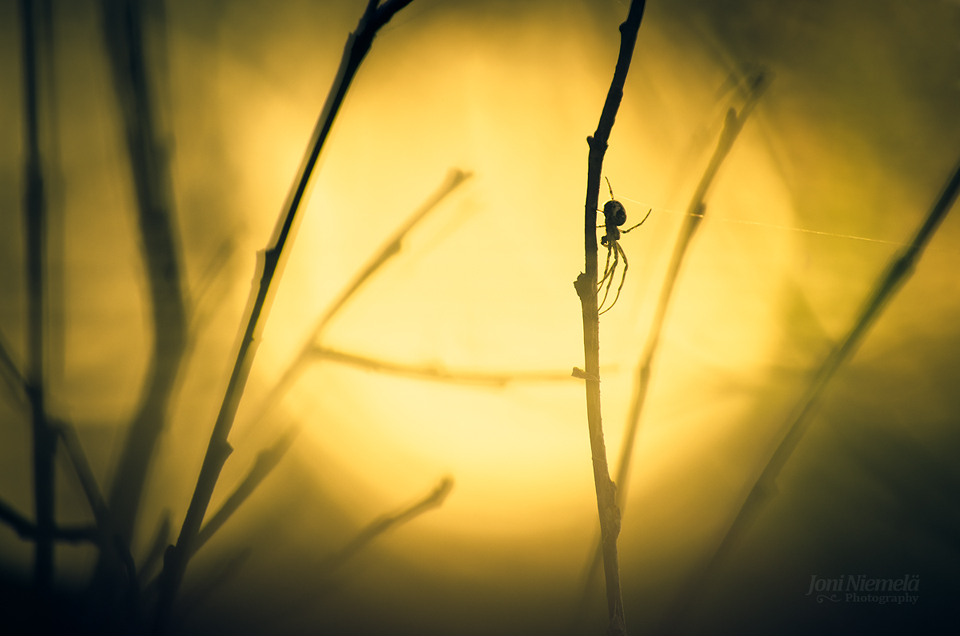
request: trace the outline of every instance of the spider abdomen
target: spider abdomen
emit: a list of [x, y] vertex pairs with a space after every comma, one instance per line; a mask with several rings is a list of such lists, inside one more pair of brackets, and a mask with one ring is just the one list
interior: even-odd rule
[[604, 204], [603, 212], [606, 222], [608, 225], [612, 223], [615, 226], [621, 226], [625, 224], [627, 216], [624, 206], [618, 201], [614, 200], [610, 200]]

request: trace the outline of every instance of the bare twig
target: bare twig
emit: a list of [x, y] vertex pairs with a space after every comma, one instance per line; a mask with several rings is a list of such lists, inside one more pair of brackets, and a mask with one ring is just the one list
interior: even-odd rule
[[710, 577], [726, 559], [763, 508], [778, 492], [776, 481], [781, 471], [809, 427], [817, 402], [836, 372], [856, 351], [863, 338], [894, 295], [910, 276], [934, 233], [953, 205], [960, 190], [960, 162], [958, 162], [939, 196], [915, 234], [910, 244], [895, 255], [880, 276], [849, 331], [823, 362], [783, 428], [783, 437], [754, 481], [748, 485], [729, 527], [707, 558], [704, 566], [694, 574], [678, 601], [682, 605], [669, 617], [674, 627], [683, 619], [683, 608], [697, 599]]
[[372, 522], [364, 528], [343, 548], [324, 561], [324, 569], [330, 572], [341, 566], [379, 536], [397, 526], [407, 523], [418, 516], [430, 510], [441, 506], [453, 488], [454, 482], [453, 477], [447, 476], [440, 480], [431, 493], [417, 502], [396, 512], [383, 515]]
[[411, 215], [378, 249], [361, 269], [320, 316], [298, 353], [287, 367], [280, 379], [271, 389], [261, 405], [253, 421], [259, 421], [280, 401], [306, 367], [316, 356], [317, 343], [326, 327], [346, 304], [367, 281], [393, 257], [400, 253], [405, 239], [412, 229], [447, 196], [473, 174], [452, 168], [435, 192], [414, 211]]
[[[752, 80], [746, 101], [738, 114], [733, 108], [729, 109], [715, 150], [692, 196], [666, 272], [646, 343], [636, 369], [634, 391], [620, 452], [615, 482], [617, 486], [616, 500], [622, 514], [625, 507], [631, 461], [651, 375], [651, 370], [660, 339], [661, 332], [665, 317], [681, 266], [693, 237], [706, 214], [705, 200], [711, 184], [758, 100], [769, 84], [768, 75], [760, 71]], [[585, 570], [579, 611], [580, 615], [584, 613], [601, 560], [602, 547], [598, 538], [597, 545]]]
[[283, 268], [284, 250], [321, 151], [347, 91], [378, 30], [412, 0], [389, 0], [378, 9], [376, 0], [369, 0], [356, 30], [348, 39], [339, 70], [315, 129], [314, 135], [269, 247], [258, 255], [259, 284], [252, 285], [248, 308], [248, 317], [240, 342], [237, 356], [194, 491], [176, 546], [171, 546], [165, 555], [155, 629], [156, 633], [162, 633], [165, 628], [210, 500], [224, 463], [232, 449], [227, 441], [255, 354], [259, 335], [268, 316], [270, 304], [276, 286], [272, 284], [276, 274]]
[[262, 481], [278, 464], [292, 444], [299, 432], [299, 427], [294, 427], [287, 431], [272, 445], [259, 453], [250, 471], [219, 509], [202, 528], [198, 534], [194, 546], [195, 551], [199, 550], [226, 522], [232, 515], [254, 491]]
[[[103, 31], [115, 89], [121, 112], [137, 202], [137, 215], [152, 312], [153, 350], [138, 410], [129, 427], [109, 496], [109, 508], [113, 512], [116, 530], [128, 545], [132, 539], [144, 485], [167, 414], [186, 343], [186, 315], [169, 155], [159, 129], [159, 119], [146, 43], [145, 7], [140, 0], [101, 0]], [[100, 562], [100, 572], [109, 565]]]
[[620, 527], [620, 513], [616, 503], [616, 487], [609, 476], [601, 417], [599, 362], [599, 319], [597, 297], [597, 210], [603, 159], [623, 94], [623, 89], [631, 61], [645, 5], [645, 0], [632, 0], [626, 20], [620, 26], [621, 44], [613, 79], [604, 104], [596, 132], [587, 138], [589, 149], [585, 213], [585, 272], [578, 276], [575, 287], [581, 302], [582, 310], [585, 363], [584, 370], [588, 424], [603, 551], [609, 619], [608, 633], [613, 635], [626, 634], [620, 583], [617, 544]]
[[512, 382], [566, 382], [574, 378], [570, 373], [530, 372], [494, 373], [463, 371], [452, 371], [437, 365], [410, 365], [385, 361], [344, 352], [321, 346], [315, 346], [310, 349], [311, 356], [321, 359], [353, 366], [371, 371], [408, 377], [444, 382], [484, 385], [502, 387]]

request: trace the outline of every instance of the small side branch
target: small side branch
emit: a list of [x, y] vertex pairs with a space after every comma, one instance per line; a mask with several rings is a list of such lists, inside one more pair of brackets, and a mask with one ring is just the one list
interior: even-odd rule
[[317, 320], [312, 330], [298, 353], [286, 369], [278, 382], [270, 390], [253, 421], [259, 421], [280, 401], [306, 367], [316, 356], [317, 344], [326, 328], [348, 302], [385, 264], [402, 250], [403, 242], [409, 234], [436, 206], [473, 174], [457, 169], [451, 169], [439, 187], [378, 249]]
[[547, 382], [570, 381], [574, 377], [568, 373], [535, 372], [491, 373], [463, 371], [452, 371], [437, 365], [410, 365], [381, 360], [340, 351], [322, 346], [314, 346], [308, 352], [315, 358], [340, 363], [371, 371], [399, 376], [443, 382], [503, 387], [513, 382]]
[[286, 431], [273, 445], [259, 453], [250, 471], [216, 513], [214, 513], [198, 534], [195, 544], [195, 551], [201, 549], [239, 508], [276, 466], [287, 452], [299, 432], [299, 427]]
[[0, 333], [0, 374], [6, 382], [17, 400], [22, 403], [26, 403], [26, 380], [20, 371], [9, 352], [9, 348], [5, 339]]
[[378, 0], [370, 0], [356, 30], [348, 39], [339, 70], [315, 129], [314, 136], [284, 210], [280, 217], [270, 246], [258, 255], [259, 282], [252, 285], [246, 325], [242, 332], [238, 353], [186, 515], [175, 547], [168, 548], [161, 577], [155, 634], [160, 634], [165, 630], [190, 557], [211, 497], [223, 466], [232, 449], [227, 441], [252, 364], [261, 332], [267, 319], [275, 285], [274, 278], [281, 272], [287, 241], [291, 238], [296, 218], [324, 144], [352, 80], [371, 46], [377, 31], [412, 0], [390, 0], [378, 8]]
[[[8, 525], [23, 539], [32, 541], [36, 539], [37, 533], [37, 526], [6, 502], [0, 500], [0, 521]], [[72, 543], [98, 543], [100, 535], [97, 526], [83, 525], [81, 526], [69, 526], [55, 527], [53, 534], [54, 540]]]
[[441, 479], [430, 494], [412, 505], [395, 512], [384, 515], [376, 519], [358, 533], [347, 545], [326, 560], [324, 565], [328, 571], [332, 571], [341, 566], [368, 545], [379, 536], [400, 525], [405, 524], [428, 511], [441, 506], [451, 491], [454, 485], [453, 477], [448, 476]]
[[34, 539], [36, 535], [36, 525], [17, 511], [17, 510], [8, 504], [0, 500], [0, 520], [12, 528], [21, 538], [28, 539]]
[[70, 423], [59, 421], [54, 423], [54, 429], [59, 436], [70, 459], [95, 518], [102, 551], [116, 553], [122, 563], [132, 590], [138, 590], [138, 581], [135, 564], [127, 543], [117, 530], [110, 510], [84, 451], [75, 427]]
[[602, 543], [609, 618], [608, 633], [612, 635], [626, 634], [621, 592], [617, 548], [617, 540], [620, 529], [620, 512], [616, 503], [616, 486], [610, 478], [602, 429], [600, 391], [599, 356], [599, 317], [597, 293], [597, 211], [603, 160], [622, 97], [624, 85], [632, 58], [645, 5], [644, 0], [632, 0], [626, 21], [620, 25], [621, 39], [620, 49], [613, 78], [602, 111], [596, 133], [587, 139], [589, 146], [587, 186], [584, 221], [585, 237], [585, 272], [580, 274], [575, 283], [582, 310], [585, 363], [583, 371], [586, 394], [587, 416]]

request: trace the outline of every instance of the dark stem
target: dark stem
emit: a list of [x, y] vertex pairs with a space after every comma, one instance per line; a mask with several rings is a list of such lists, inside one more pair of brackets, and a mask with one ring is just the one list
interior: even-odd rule
[[783, 436], [764, 467], [746, 491], [729, 527], [706, 560], [706, 564], [693, 577], [678, 602], [683, 604], [669, 617], [674, 628], [683, 619], [684, 608], [699, 597], [707, 582], [737, 545], [740, 539], [765, 506], [777, 493], [776, 479], [808, 428], [817, 402], [838, 369], [854, 354], [866, 334], [893, 296], [910, 277], [926, 246], [955, 201], [960, 190], [960, 162], [958, 162], [939, 196], [915, 234], [910, 244], [896, 254], [879, 277], [848, 332], [823, 362], [783, 428]]
[[620, 583], [617, 544], [620, 527], [620, 513], [616, 503], [616, 485], [610, 480], [602, 428], [600, 393], [599, 358], [599, 319], [597, 299], [597, 211], [603, 160], [622, 97], [624, 85], [632, 58], [645, 4], [644, 0], [632, 0], [627, 19], [620, 25], [621, 43], [613, 79], [610, 86], [596, 131], [592, 137], [588, 137], [589, 150], [585, 213], [585, 272], [578, 276], [575, 286], [581, 302], [584, 340], [585, 365], [584, 369], [588, 425], [601, 536], [609, 618], [608, 634], [626, 634]]
[[24, 93], [24, 118], [25, 178], [24, 223], [26, 230], [27, 316], [26, 328], [27, 336], [26, 395], [32, 411], [34, 497], [36, 521], [34, 580], [38, 589], [45, 592], [51, 584], [54, 565], [53, 543], [55, 531], [54, 506], [54, 460], [57, 438], [46, 421], [44, 390], [44, 287], [45, 279], [44, 262], [46, 238], [44, 183], [39, 131], [39, 105], [38, 88], [39, 66], [35, 8], [32, 0], [20, 0]]
[[[738, 114], [733, 108], [729, 109], [715, 150], [692, 196], [669, 263], [645, 346], [636, 369], [634, 391], [619, 457], [615, 483], [617, 484], [616, 500], [622, 514], [626, 503], [631, 460], [636, 441], [654, 359], [659, 344], [662, 327], [679, 272], [690, 244], [706, 213], [705, 199], [720, 167], [732, 148], [744, 124], [769, 82], [767, 75], [761, 72], [752, 81], [747, 99]], [[599, 541], [584, 575], [579, 613], [584, 613], [601, 559], [602, 549]]]
[[281, 258], [309, 182], [334, 120], [348, 89], [378, 30], [412, 0], [390, 0], [378, 9], [376, 0], [370, 0], [356, 30], [348, 39], [341, 65], [317, 124], [312, 141], [284, 211], [280, 218], [270, 246], [258, 255], [259, 284], [251, 288], [247, 322], [240, 341], [238, 353], [185, 519], [176, 546], [168, 548], [164, 561], [155, 629], [158, 635], [165, 630], [201, 525], [224, 463], [232, 450], [227, 440], [250, 370], [264, 323], [268, 317], [274, 277], [282, 268]]

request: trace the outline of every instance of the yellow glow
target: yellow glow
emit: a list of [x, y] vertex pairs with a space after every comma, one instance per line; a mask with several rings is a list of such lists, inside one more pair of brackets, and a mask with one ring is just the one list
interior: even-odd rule
[[[582, 382], [567, 376], [584, 362], [580, 305], [572, 284], [582, 267], [587, 150], [613, 70], [625, 3], [415, 2], [378, 36], [343, 105], [312, 182], [230, 440], [232, 447], [210, 509], [219, 506], [265, 448], [291, 426], [303, 429], [289, 454], [202, 554], [200, 572], [232, 549], [266, 546], [236, 585], [262, 585], [282, 600], [321, 588], [310, 575], [369, 522], [424, 497], [443, 475], [456, 482], [444, 504], [376, 541], [343, 578], [343, 606], [395, 607], [414, 614], [431, 602], [407, 597], [407, 577], [507, 618], [530, 594], [553, 608], [573, 601], [595, 532], [597, 511]], [[724, 83], [770, 57], [773, 82], [752, 113], [706, 197], [706, 211], [681, 270], [664, 325], [635, 450], [620, 545], [625, 582], [662, 605], [711, 548], [781, 434], [784, 421], [826, 352], [846, 330], [878, 273], [919, 221], [952, 156], [933, 142], [957, 139], [956, 123], [925, 124], [936, 90], [906, 98], [908, 64], [864, 79], [849, 69], [876, 44], [861, 34], [829, 44], [846, 66], [821, 60], [801, 35], [817, 30], [798, 17], [740, 43], [730, 23], [650, 2], [603, 170], [632, 225], [653, 209], [647, 223], [620, 238], [630, 265], [617, 306], [601, 318], [602, 403], [608, 462], [615, 470], [640, 360], [684, 213], [718, 139], [726, 110], [743, 104]], [[207, 11], [171, 1], [168, 99], [158, 109], [168, 130], [192, 335], [147, 487], [133, 553], [141, 560], [165, 509], [179, 529], [223, 395], [259, 251], [266, 247], [334, 75], [344, 39], [363, 5], [283, 8], [262, 16], [240, 4]], [[126, 424], [139, 407], [150, 363], [150, 309], [123, 135], [101, 52], [90, 43], [98, 27], [90, 16], [64, 21], [62, 111], [61, 300], [63, 352], [51, 354], [50, 413], [83, 425], [104, 490], [110, 482]], [[894, 431], [941, 439], [937, 422], [955, 421], [957, 401], [945, 397], [955, 363], [959, 221], [949, 217], [912, 279], [877, 323], [837, 398], [825, 397], [825, 421], [883, 420]], [[310, 335], [320, 315], [454, 167], [472, 174], [405, 236], [401, 250], [378, 269], [313, 341]], [[0, 495], [26, 512], [31, 506], [28, 427], [1, 438], [16, 450], [0, 455]], [[14, 343], [22, 341], [21, 281], [2, 278], [1, 330]], [[451, 382], [366, 368], [358, 362], [468, 376], [522, 376], [510, 382]], [[67, 471], [57, 513], [71, 523], [89, 521], [89, 510]], [[62, 580], [83, 581], [96, 556], [70, 547], [58, 555]], [[273, 392], [302, 349], [313, 343], [355, 360], [311, 358], [282, 391]], [[0, 534], [1, 564], [12, 572], [28, 570], [25, 542]], [[19, 149], [0, 147], [0, 168], [16, 175]], [[18, 189], [3, 182], [0, 202], [16, 210]], [[0, 265], [19, 273], [21, 253], [10, 248]], [[0, 406], [7, 421], [24, 419], [13, 402]], [[0, 230], [19, 237], [19, 221], [0, 219]], [[14, 121], [15, 109], [0, 94], [0, 114]], [[877, 111], [863, 112], [861, 91], [874, 97]], [[804, 467], [819, 466], [819, 456], [807, 446]], [[252, 591], [235, 590], [230, 602], [242, 604]], [[904, 392], [898, 408], [876, 406]], [[457, 621], [437, 618], [436, 634]], [[894, 27], [874, 25], [879, 41]], [[0, 81], [13, 74], [0, 63]]]

